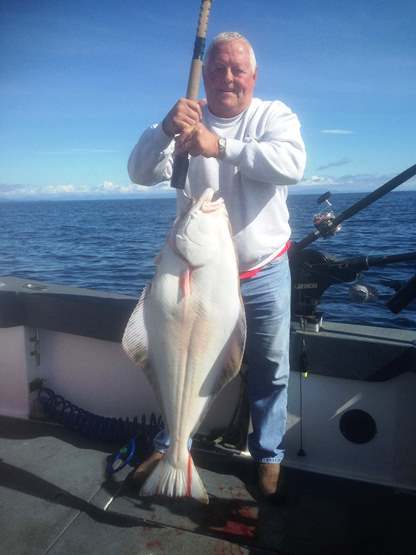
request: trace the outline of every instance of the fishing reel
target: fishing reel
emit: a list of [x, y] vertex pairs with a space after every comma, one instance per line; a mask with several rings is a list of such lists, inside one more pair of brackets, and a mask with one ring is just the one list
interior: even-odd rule
[[324, 204], [322, 211], [314, 215], [313, 219], [313, 223], [315, 227], [319, 232], [322, 237], [326, 237], [331, 236], [340, 231], [342, 227], [340, 224], [334, 226], [334, 223], [336, 216], [332, 208], [332, 205], [330, 201], [331, 193], [328, 191], [317, 199], [317, 204]]
[[[309, 248], [293, 252], [289, 251], [292, 277], [292, 319], [304, 322], [318, 331], [322, 321], [322, 313], [318, 311], [319, 303], [324, 292], [332, 285], [355, 282], [363, 272], [368, 270], [372, 267], [383, 267], [396, 263], [416, 260], [416, 252], [403, 253], [395, 255], [361, 256], [343, 259]], [[392, 282], [386, 285], [397, 290], [395, 294], [386, 305], [391, 311], [397, 313], [413, 301], [416, 297], [416, 275], [405, 284]], [[361, 303], [378, 300], [379, 296], [376, 288], [356, 282], [350, 289], [349, 293], [351, 301]]]

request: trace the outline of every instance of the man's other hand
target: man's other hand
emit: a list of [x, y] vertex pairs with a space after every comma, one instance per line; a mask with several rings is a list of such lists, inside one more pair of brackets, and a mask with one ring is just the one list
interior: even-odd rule
[[186, 129], [194, 126], [202, 121], [202, 107], [206, 102], [203, 100], [193, 100], [185, 98], [180, 98], [165, 117], [162, 123], [163, 130], [168, 136], [173, 137], [178, 134], [181, 134]]
[[179, 155], [187, 152], [193, 156], [201, 155], [207, 158], [212, 157], [219, 158], [218, 137], [215, 133], [209, 131], [201, 122], [184, 129], [180, 135], [176, 139], [175, 154]]

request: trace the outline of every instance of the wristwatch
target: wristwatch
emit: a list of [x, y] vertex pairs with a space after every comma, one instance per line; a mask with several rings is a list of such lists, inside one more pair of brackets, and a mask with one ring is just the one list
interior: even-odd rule
[[226, 138], [222, 137], [219, 137], [218, 139], [218, 143], [219, 159], [223, 159], [225, 155], [226, 147]]

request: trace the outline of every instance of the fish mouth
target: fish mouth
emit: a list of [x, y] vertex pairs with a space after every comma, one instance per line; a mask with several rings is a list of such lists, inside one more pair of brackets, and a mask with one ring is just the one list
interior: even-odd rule
[[221, 197], [215, 201], [205, 202], [201, 207], [201, 211], [205, 213], [213, 212], [218, 210], [220, 207], [224, 205], [224, 201]]
[[218, 191], [215, 191], [211, 188], [207, 188], [202, 194], [197, 204], [196, 208], [200, 210], [205, 213], [214, 212], [224, 204], [223, 198], [219, 195]]
[[204, 202], [208, 202], [212, 201], [213, 198], [215, 193], [214, 189], [210, 188], [205, 189], [200, 198], [199, 201], [202, 205]]

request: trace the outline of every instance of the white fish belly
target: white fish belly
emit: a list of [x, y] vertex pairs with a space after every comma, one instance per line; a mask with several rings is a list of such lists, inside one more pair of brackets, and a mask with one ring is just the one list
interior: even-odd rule
[[158, 383], [158, 395], [163, 405], [163, 413], [173, 443], [177, 441], [186, 444], [189, 437], [198, 426], [210, 403], [225, 383], [231, 378], [224, 370], [228, 353], [227, 348], [241, 313], [241, 303], [237, 280], [232, 272], [223, 280], [218, 279], [218, 264], [204, 266], [191, 272], [189, 294], [184, 294], [181, 285], [181, 274], [187, 270], [186, 264], [167, 248], [162, 255], [159, 268], [144, 306], [145, 320], [149, 341], [149, 364], [153, 373], [152, 380]]

